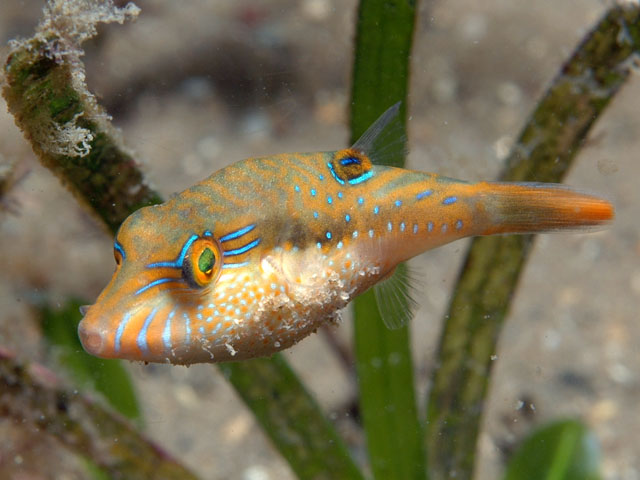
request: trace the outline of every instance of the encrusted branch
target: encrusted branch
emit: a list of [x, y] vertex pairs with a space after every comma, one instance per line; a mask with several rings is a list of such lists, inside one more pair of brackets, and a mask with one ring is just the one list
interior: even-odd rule
[[[439, 347], [438, 364], [428, 404], [428, 417], [426, 441], [429, 457], [428, 464], [432, 480], [449, 479], [454, 472], [457, 478], [468, 479], [472, 476], [478, 432], [489, 382], [492, 360], [509, 305], [517, 286], [517, 282], [530, 250], [533, 236], [480, 237], [473, 241], [449, 307]], [[629, 1], [626, 7], [612, 7], [582, 42], [561, 70], [531, 116], [513, 149], [500, 179], [511, 181], [560, 182], [567, 172], [594, 123], [630, 75], [631, 67], [637, 63], [640, 50], [640, 5]]]
[[165, 452], [138, 433], [131, 424], [82, 394], [65, 389], [55, 374], [39, 363], [23, 364], [17, 361], [10, 352], [0, 350], [0, 417], [13, 419], [16, 423], [35, 425], [42, 431], [55, 437], [64, 445], [94, 462], [114, 479], [133, 479], [196, 480], [196, 476], [173, 459]]
[[2, 93], [17, 124], [24, 133], [41, 162], [53, 171], [82, 203], [88, 205], [106, 224], [114, 232], [130, 212], [142, 206], [162, 202], [160, 195], [144, 183], [143, 177], [131, 153], [123, 145], [109, 118], [86, 87], [84, 67], [79, 57], [83, 54], [80, 44], [95, 34], [97, 22], [122, 22], [137, 15], [138, 9], [132, 3], [121, 9], [114, 7], [112, 1], [57, 0], [49, 2], [45, 12], [45, 18], [38, 27], [36, 35], [28, 40], [14, 41], [4, 68], [4, 82]]

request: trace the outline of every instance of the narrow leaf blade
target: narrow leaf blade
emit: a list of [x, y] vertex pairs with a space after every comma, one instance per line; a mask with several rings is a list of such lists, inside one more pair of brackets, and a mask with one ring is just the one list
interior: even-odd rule
[[[425, 468], [421, 427], [416, 407], [408, 326], [393, 331], [386, 328], [377, 309], [374, 294], [369, 291], [354, 301], [355, 348], [360, 398], [360, 406], [367, 439], [367, 447], [374, 477], [380, 479], [425, 479]], [[399, 119], [403, 127], [397, 136], [406, 143], [406, 103], [409, 73], [409, 61], [415, 17], [415, 2], [401, 1], [361, 0], [358, 13], [356, 47], [353, 74], [351, 123], [352, 143], [390, 106], [401, 100]], [[404, 162], [403, 155], [388, 157], [381, 155], [380, 162], [400, 167]]]

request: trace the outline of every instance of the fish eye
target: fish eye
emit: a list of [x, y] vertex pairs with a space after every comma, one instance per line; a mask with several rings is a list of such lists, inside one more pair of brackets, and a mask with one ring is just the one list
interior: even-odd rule
[[221, 255], [220, 249], [215, 240], [210, 237], [200, 237], [194, 241], [187, 252], [183, 266], [183, 275], [186, 281], [191, 285], [195, 287], [204, 287], [208, 285], [216, 279], [221, 269], [220, 259]]

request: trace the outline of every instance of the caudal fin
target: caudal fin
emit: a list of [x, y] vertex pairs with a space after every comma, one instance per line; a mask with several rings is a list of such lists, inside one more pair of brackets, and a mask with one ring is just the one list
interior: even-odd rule
[[479, 191], [477, 208], [486, 216], [480, 234], [485, 235], [505, 233], [533, 233], [599, 227], [611, 222], [614, 217], [614, 206], [609, 202], [599, 197], [578, 191], [566, 186], [558, 184], [532, 183], [494, 183], [486, 182], [478, 185]]

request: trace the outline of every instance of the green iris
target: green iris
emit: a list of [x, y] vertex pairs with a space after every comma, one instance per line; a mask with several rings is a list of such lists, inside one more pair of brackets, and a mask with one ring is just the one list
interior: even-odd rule
[[215, 263], [215, 257], [213, 251], [209, 248], [205, 248], [201, 254], [198, 261], [198, 267], [201, 272], [208, 275], [212, 272], [213, 267]]

